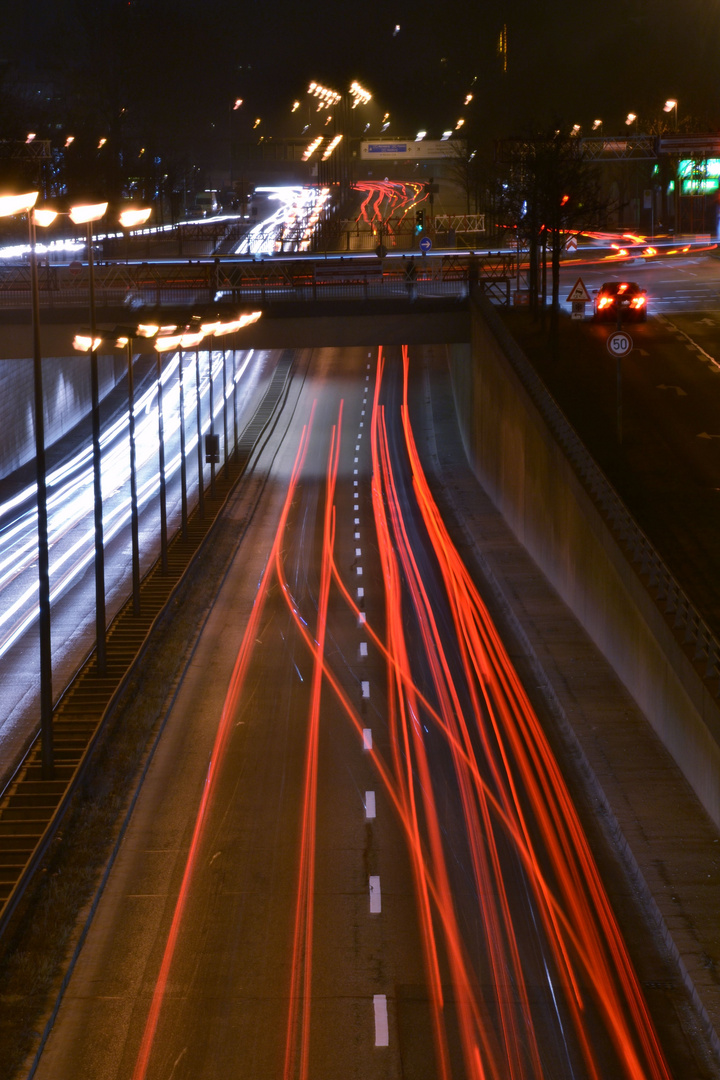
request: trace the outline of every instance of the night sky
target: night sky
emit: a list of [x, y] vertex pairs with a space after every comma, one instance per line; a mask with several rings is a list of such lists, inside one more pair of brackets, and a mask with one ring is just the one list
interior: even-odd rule
[[[703, 129], [720, 127], [720, 87], [716, 72], [720, 25], [720, 0], [518, 0], [366, 1], [359, 4], [256, 0], [3, 0], [0, 16], [0, 59], [4, 59], [4, 81], [47, 80], [56, 88], [58, 113], [70, 111], [87, 125], [109, 125], [121, 107], [125, 121], [143, 136], [169, 142], [198, 137], [227, 122], [229, 103], [238, 95], [245, 99], [243, 123], [258, 115], [280, 136], [293, 99], [302, 96], [311, 78], [343, 90], [355, 77], [373, 92], [378, 110], [392, 113], [392, 134], [411, 134], [421, 126], [435, 133], [457, 121], [465, 94], [472, 88], [476, 98], [466, 112], [468, 131], [476, 140], [521, 133], [561, 122], [582, 124], [585, 133], [596, 116], [603, 119], [606, 132], [623, 130], [623, 119], [630, 109], [640, 115], [642, 131], [662, 118], [662, 104], [668, 96], [680, 99], [680, 117]], [[496, 49], [502, 26], [507, 26], [506, 68]], [[7, 129], [13, 117], [3, 108], [0, 120]]]

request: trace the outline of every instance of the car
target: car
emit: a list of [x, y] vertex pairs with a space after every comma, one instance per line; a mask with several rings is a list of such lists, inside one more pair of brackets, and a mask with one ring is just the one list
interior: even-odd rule
[[594, 309], [595, 319], [617, 322], [619, 314], [622, 321], [647, 321], [647, 293], [636, 282], [605, 282], [595, 296], [595, 305]]

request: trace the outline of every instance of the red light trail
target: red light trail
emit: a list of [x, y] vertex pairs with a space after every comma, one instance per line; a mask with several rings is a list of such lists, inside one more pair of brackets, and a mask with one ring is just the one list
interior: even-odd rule
[[[391, 392], [395, 377], [379, 349], [370, 428], [373, 522], [384, 587], [385, 637], [366, 622], [367, 634], [386, 662], [389, 751], [386, 759], [374, 743], [368, 753], [405, 837], [413, 883], [439, 1080], [453, 1080], [453, 1043], [458, 1036], [467, 1080], [543, 1080], [551, 1075], [544, 1051], [549, 1014], [570, 1062], [593, 1080], [603, 1080], [610, 1055], [617, 1076], [632, 1080], [671, 1080], [643, 994], [569, 792], [542, 728], [488, 612], [445, 527], [421, 464], [408, 408], [410, 357], [402, 348], [402, 395]], [[278, 528], [226, 696], [182, 880], [132, 1079], [145, 1080], [210, 803], [259, 631], [268, 590], [276, 579], [299, 636], [313, 662], [307, 714], [293, 913], [283, 1080], [307, 1080], [312, 1074], [314, 900], [317, 835], [319, 754], [324, 688], [332, 692], [362, 745], [364, 724], [325, 651], [333, 587], [357, 620], [358, 614], [335, 551], [343, 405], [330, 434], [324, 485], [324, 507], [316, 623], [312, 630], [290, 588], [284, 560], [288, 521], [311, 440], [325, 436], [313, 434], [313, 412], [303, 430]], [[458, 862], [466, 864], [471, 887], [461, 901], [456, 888]], [[451, 1020], [443, 980], [448, 974], [456, 1016]]]

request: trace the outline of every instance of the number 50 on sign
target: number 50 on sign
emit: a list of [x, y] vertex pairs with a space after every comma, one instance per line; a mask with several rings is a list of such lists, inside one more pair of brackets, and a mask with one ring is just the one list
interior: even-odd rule
[[633, 341], [629, 334], [623, 331], [616, 331], [609, 336], [607, 340], [607, 347], [609, 352], [616, 357], [621, 357], [626, 355], [633, 349]]

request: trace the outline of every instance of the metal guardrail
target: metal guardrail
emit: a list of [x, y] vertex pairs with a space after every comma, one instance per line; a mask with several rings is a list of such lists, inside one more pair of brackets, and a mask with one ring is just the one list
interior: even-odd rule
[[[466, 296], [470, 282], [492, 290], [502, 285], [500, 298], [507, 302], [510, 281], [514, 278], [516, 255], [503, 253], [478, 258], [460, 254], [414, 255], [412, 277], [408, 275], [408, 263], [401, 259], [357, 258], [337, 256], [323, 258], [286, 260], [274, 256], [258, 261], [220, 258], [137, 263], [99, 262], [94, 269], [96, 307], [143, 306], [227, 301], [232, 303], [337, 299], [401, 298], [405, 296]], [[48, 265], [39, 267], [40, 306], [44, 309], [89, 305], [89, 272], [86, 263], [63, 265]], [[29, 306], [31, 285], [29, 266], [0, 266], [0, 308]]]
[[506, 354], [521, 381], [578, 475], [646, 585], [659, 609], [670, 621], [673, 632], [693, 661], [698, 666], [705, 681], [718, 680], [713, 694], [720, 698], [720, 643], [648, 538], [643, 532], [615, 490], [607, 479], [527, 358], [494, 311], [483, 308], [483, 312], [503, 342]]

